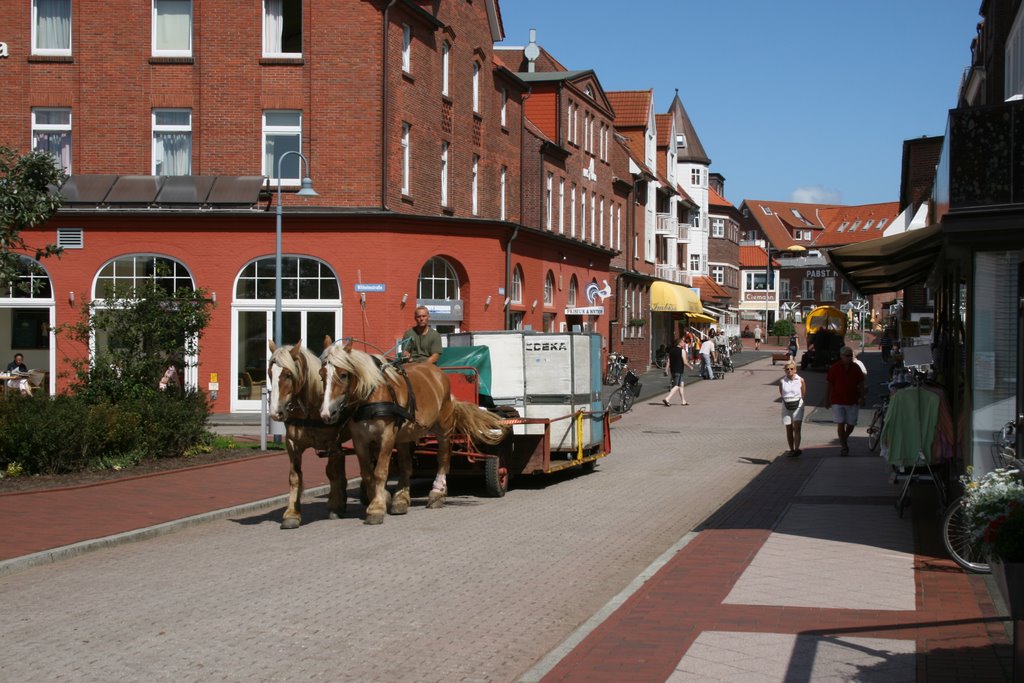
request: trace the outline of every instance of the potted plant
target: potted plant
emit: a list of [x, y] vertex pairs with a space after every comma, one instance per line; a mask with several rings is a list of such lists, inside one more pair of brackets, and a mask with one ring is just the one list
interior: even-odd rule
[[965, 520], [971, 530], [972, 537], [988, 559], [995, 579], [1013, 616], [1024, 615], [1024, 484], [1019, 469], [997, 469], [976, 480], [967, 475], [961, 478], [965, 485], [964, 504]]
[[641, 327], [645, 325], [647, 319], [641, 318], [633, 318], [629, 320], [629, 325], [637, 327]]

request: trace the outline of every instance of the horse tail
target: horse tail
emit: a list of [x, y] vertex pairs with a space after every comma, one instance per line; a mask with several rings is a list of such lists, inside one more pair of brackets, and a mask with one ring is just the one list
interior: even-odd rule
[[471, 403], [453, 399], [454, 415], [454, 432], [465, 435], [474, 441], [494, 446], [504, 440], [508, 432], [508, 428], [502, 424], [502, 419], [489, 411], [483, 410]]

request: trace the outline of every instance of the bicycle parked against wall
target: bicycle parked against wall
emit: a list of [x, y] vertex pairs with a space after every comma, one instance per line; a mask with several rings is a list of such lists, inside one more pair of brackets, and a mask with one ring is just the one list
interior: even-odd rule
[[616, 352], [609, 352], [607, 360], [607, 365], [603, 382], [607, 385], [614, 385], [618, 384], [627, 367], [628, 357]]
[[[966, 516], [966, 496], [962, 496], [951, 503], [944, 514], [942, 528], [944, 545], [951, 558], [966, 571], [974, 573], [987, 573], [991, 571], [986, 558], [981, 551], [976, 540], [972, 535]], [[1016, 423], [1008, 422], [1000, 432], [996, 432], [993, 437], [993, 458], [997, 468], [1010, 469], [1024, 471], [1024, 463], [1017, 459], [1016, 450]]]
[[617, 415], [622, 414], [631, 410], [635, 400], [639, 395], [642, 385], [637, 374], [631, 369], [627, 369], [622, 380], [622, 386], [612, 392], [608, 400], [608, 408], [613, 414]]

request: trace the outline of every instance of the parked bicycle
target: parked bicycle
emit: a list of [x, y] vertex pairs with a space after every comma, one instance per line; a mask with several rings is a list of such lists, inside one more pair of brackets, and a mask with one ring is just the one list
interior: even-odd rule
[[607, 360], [607, 365], [603, 382], [607, 385], [614, 385], [618, 384], [627, 367], [628, 358], [621, 354], [616, 352], [609, 352]]
[[[942, 529], [944, 545], [948, 554], [962, 568], [971, 573], [989, 573], [991, 570], [968, 523], [966, 512], [966, 496], [962, 495], [949, 505], [943, 517]], [[993, 441], [993, 456], [995, 465], [999, 468], [1024, 471], [1024, 464], [1016, 456], [1016, 423], [1008, 422], [1001, 431], [994, 434]]]
[[729, 344], [729, 349], [732, 354], [740, 354], [743, 350], [743, 343], [741, 337], [733, 335], [735, 336], [730, 337]]
[[628, 412], [632, 407], [636, 399], [639, 395], [642, 385], [636, 372], [631, 369], [627, 369], [623, 377], [622, 386], [612, 392], [608, 400], [608, 408], [613, 414], [618, 415]]

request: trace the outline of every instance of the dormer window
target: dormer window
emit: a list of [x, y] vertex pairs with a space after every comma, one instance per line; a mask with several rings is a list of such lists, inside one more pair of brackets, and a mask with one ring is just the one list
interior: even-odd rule
[[837, 229], [837, 232], [844, 232], [850, 223], [847, 221], [843, 221], [839, 226]]
[[773, 214], [771, 208], [767, 206], [761, 205], [760, 207], [765, 216], [772, 216]]
[[851, 231], [856, 231], [859, 227], [861, 223], [861, 221], [860, 220], [856, 220], [851, 227]]
[[876, 229], [881, 230], [885, 226], [887, 222], [887, 218], [882, 218], [884, 219], [880, 219], [876, 227]]
[[676, 143], [677, 147], [686, 147], [686, 142], [685, 135], [681, 134], [676, 134]]
[[865, 231], [871, 228], [874, 223], [874, 220], [868, 220], [865, 224], [863, 228]]

